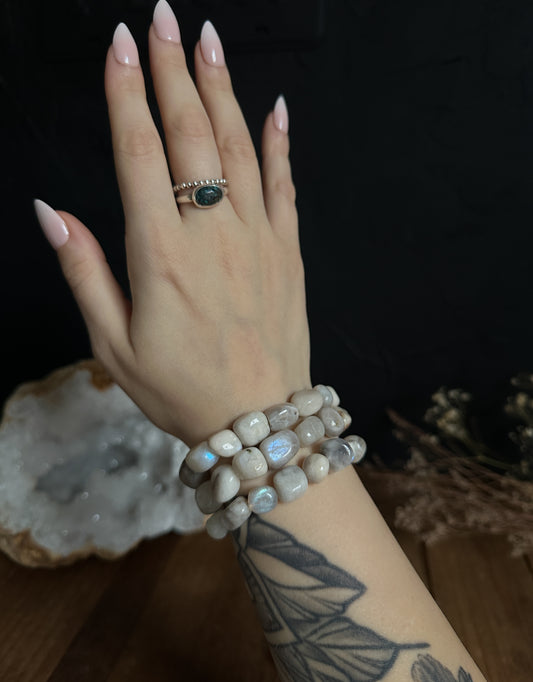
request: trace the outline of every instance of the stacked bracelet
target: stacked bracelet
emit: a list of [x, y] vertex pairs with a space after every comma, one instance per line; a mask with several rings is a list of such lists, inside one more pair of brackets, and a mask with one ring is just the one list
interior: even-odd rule
[[[362, 459], [366, 450], [366, 443], [358, 436], [337, 437], [351, 424], [351, 416], [342, 408], [336, 391], [330, 386], [318, 385], [311, 389], [301, 390], [292, 395], [288, 402], [275, 405], [263, 411], [250, 412], [236, 419], [231, 429], [224, 429], [190, 450], [181, 466], [179, 475], [182, 482], [196, 490], [196, 502], [203, 513], [211, 515], [206, 524], [207, 533], [218, 539], [242, 525], [252, 513], [265, 513], [272, 510], [279, 502], [289, 502], [302, 496], [310, 483], [318, 483], [328, 475]], [[251, 490], [246, 498], [238, 495], [241, 481], [255, 479], [265, 474], [274, 469], [273, 485], [260, 486]], [[288, 464], [302, 447], [314, 444], [325, 436], [329, 437], [320, 444], [320, 451], [307, 455], [301, 467]], [[227, 463], [220, 464], [209, 474], [220, 459], [226, 459]]]

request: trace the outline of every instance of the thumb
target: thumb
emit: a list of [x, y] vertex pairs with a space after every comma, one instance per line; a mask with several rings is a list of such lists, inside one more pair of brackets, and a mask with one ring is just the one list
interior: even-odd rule
[[63, 273], [70, 287], [84, 319], [89, 333], [93, 353], [113, 375], [116, 370], [114, 358], [132, 353], [129, 341], [129, 328], [131, 313], [131, 303], [125, 296], [109, 267], [103, 251], [99, 243], [87, 227], [73, 215], [63, 211], [57, 212], [40, 199], [34, 199], [34, 206], [38, 220], [45, 235], [57, 253]]

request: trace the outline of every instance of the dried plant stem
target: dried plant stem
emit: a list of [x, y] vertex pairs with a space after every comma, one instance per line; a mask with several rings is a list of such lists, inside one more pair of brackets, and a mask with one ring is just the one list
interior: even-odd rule
[[411, 457], [403, 473], [380, 469], [382, 474], [393, 489], [409, 496], [407, 502], [396, 509], [395, 526], [420, 534], [425, 541], [432, 542], [449, 533], [477, 531], [507, 535], [513, 547], [513, 554], [518, 555], [533, 549], [533, 483], [521, 480], [490, 470], [476, 457], [457, 454], [447, 448], [433, 436], [389, 409], [388, 415], [397, 429], [396, 436], [411, 446]]

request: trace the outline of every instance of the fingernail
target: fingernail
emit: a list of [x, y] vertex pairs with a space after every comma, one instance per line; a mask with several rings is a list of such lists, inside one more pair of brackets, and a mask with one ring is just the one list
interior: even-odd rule
[[153, 21], [156, 34], [161, 40], [170, 41], [177, 43], [181, 43], [181, 38], [179, 26], [175, 15], [167, 0], [159, 0], [154, 8]]
[[277, 99], [274, 107], [273, 114], [274, 124], [277, 129], [284, 133], [288, 133], [289, 125], [288, 109], [283, 95], [279, 95]]
[[224, 53], [220, 39], [212, 23], [208, 20], [204, 22], [201, 32], [200, 43], [202, 56], [207, 64], [217, 66], [224, 66], [225, 64]]
[[123, 23], [119, 23], [115, 31], [113, 38], [113, 50], [115, 58], [119, 63], [135, 67], [139, 66], [139, 57], [137, 47], [133, 37], [127, 26]]
[[65, 244], [69, 237], [68, 229], [65, 223], [54, 209], [40, 199], [34, 199], [34, 207], [38, 221], [45, 235], [52, 246], [56, 250]]

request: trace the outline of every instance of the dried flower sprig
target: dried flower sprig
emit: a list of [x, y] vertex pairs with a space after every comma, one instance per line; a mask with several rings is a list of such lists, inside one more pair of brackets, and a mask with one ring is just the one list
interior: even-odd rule
[[506, 535], [512, 546], [512, 555], [519, 555], [533, 550], [533, 483], [495, 472], [475, 458], [458, 455], [449, 449], [433, 434], [428, 433], [403, 418], [391, 409], [387, 411], [396, 428], [395, 433], [398, 438], [409, 445], [410, 458], [406, 464], [405, 471], [381, 471], [394, 491], [409, 495], [407, 502], [396, 509], [395, 526], [414, 532], [430, 543], [451, 533], [462, 534], [474, 531]]
[[[389, 470], [374, 457], [373, 475], [379, 475], [389, 488], [408, 500], [396, 508], [395, 526], [414, 532], [430, 543], [445, 535], [476, 531], [480, 532], [506, 535], [511, 543], [513, 556], [533, 550], [533, 373], [520, 373], [510, 381], [516, 392], [507, 398], [498, 415], [490, 415], [491, 427], [502, 425], [496, 447], [477, 425], [480, 418], [471, 394], [461, 389], [441, 388], [432, 395], [432, 404], [423, 417], [429, 428], [425, 430], [408, 421], [392, 410], [387, 411], [395, 427], [394, 435], [408, 446], [409, 458], [402, 470]], [[494, 427], [487, 431], [494, 435]]]
[[[441, 387], [432, 397], [434, 405], [427, 410], [424, 417], [425, 421], [437, 430], [436, 437], [450, 448], [456, 455], [472, 458], [490, 468], [510, 475], [522, 480], [533, 480], [533, 398], [522, 392], [508, 398], [502, 413], [518, 421], [526, 422], [518, 425], [507, 434], [511, 442], [519, 447], [512, 458], [505, 457], [473, 432], [471, 427], [472, 395], [460, 389], [448, 389]], [[520, 386], [525, 386], [524, 374], [516, 378]], [[530, 390], [533, 390], [533, 375]]]

